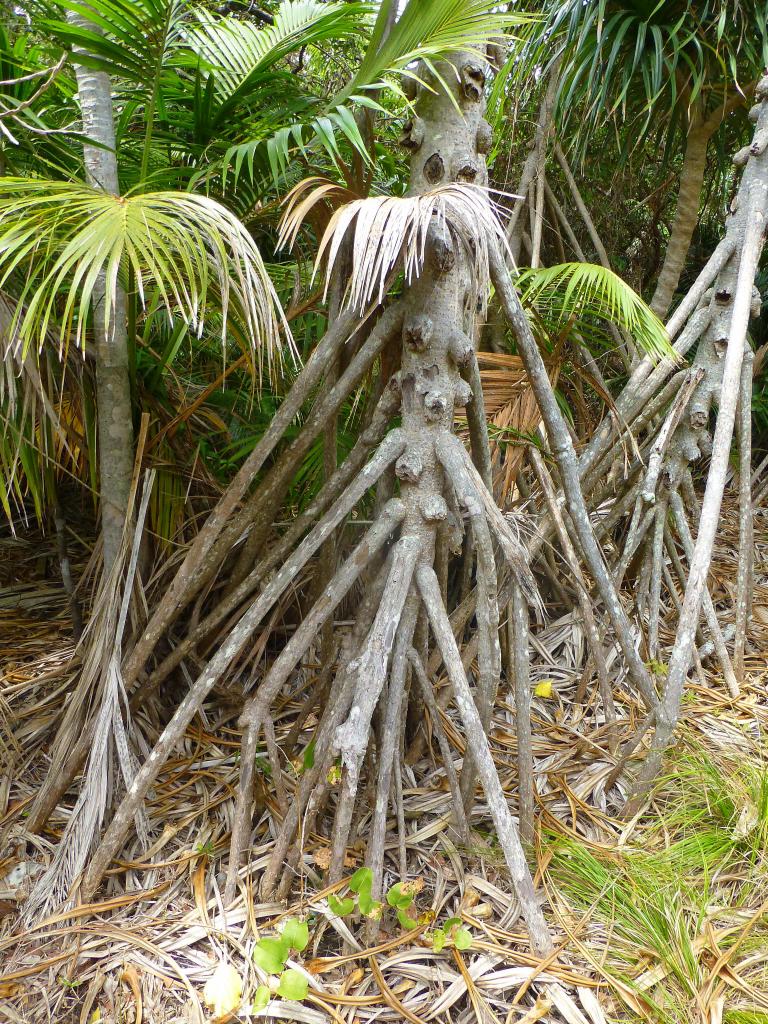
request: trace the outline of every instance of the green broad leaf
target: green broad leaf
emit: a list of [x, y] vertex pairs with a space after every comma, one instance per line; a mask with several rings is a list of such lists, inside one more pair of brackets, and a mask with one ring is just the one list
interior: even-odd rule
[[287, 944], [288, 948], [296, 950], [300, 952], [304, 950], [308, 943], [309, 935], [307, 923], [294, 918], [287, 920], [281, 934], [282, 941]]
[[305, 749], [303, 757], [303, 766], [305, 772], [311, 770], [314, 765], [315, 757], [315, 745], [316, 741], [312, 739]]
[[289, 948], [287, 942], [282, 938], [267, 938], [259, 940], [253, 951], [253, 961], [268, 974], [276, 974], [282, 971], [289, 954]]
[[458, 928], [455, 933], [453, 939], [455, 948], [461, 950], [465, 950], [470, 948], [472, 944], [472, 934], [465, 928]]
[[409, 931], [416, 929], [419, 926], [417, 921], [406, 914], [405, 910], [399, 909], [397, 912], [397, 917], [401, 927]]
[[460, 917], [451, 917], [445, 921], [443, 927], [446, 931], [454, 926], [461, 925], [462, 922]]
[[365, 891], [370, 895], [373, 877], [372, 870], [368, 867], [361, 867], [354, 873], [349, 882], [350, 889], [359, 894]]
[[281, 976], [279, 985], [277, 990], [277, 994], [288, 1000], [297, 1001], [301, 1001], [306, 997], [308, 990], [308, 979], [300, 972], [292, 968], [284, 971]]
[[446, 936], [445, 932], [442, 928], [438, 928], [433, 932], [432, 943], [433, 951], [439, 953], [444, 948], [446, 941]]
[[397, 883], [389, 889], [386, 897], [387, 902], [390, 906], [399, 910], [405, 910], [413, 903], [413, 897], [412, 893], [403, 891], [403, 883]]
[[358, 900], [358, 905], [361, 912], [367, 917], [374, 920], [378, 920], [381, 916], [383, 905], [380, 901], [372, 899], [370, 892], [365, 893], [361, 893]]
[[270, 1000], [270, 988], [266, 985], [260, 985], [257, 989], [255, 993], [253, 1002], [251, 1006], [251, 1014], [259, 1014], [265, 1009]]
[[335, 916], [342, 917], [346, 916], [354, 910], [355, 903], [352, 898], [339, 898], [332, 894], [328, 895], [328, 904], [331, 911]]

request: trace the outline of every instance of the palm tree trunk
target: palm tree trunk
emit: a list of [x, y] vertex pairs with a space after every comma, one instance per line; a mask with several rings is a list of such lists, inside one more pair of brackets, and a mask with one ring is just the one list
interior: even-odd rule
[[[120, 544], [125, 520], [133, 466], [133, 431], [129, 368], [126, 295], [119, 283], [115, 289], [113, 307], [105, 318], [106, 279], [102, 273], [93, 291], [93, 330], [95, 341], [98, 418], [98, 435], [103, 553], [105, 572], [113, 565]], [[76, 63], [76, 50], [74, 65], [84, 132], [100, 146], [84, 144], [84, 162], [87, 182], [93, 187], [115, 195], [119, 193], [111, 83], [108, 75]], [[96, 32], [96, 27], [78, 16], [69, 14], [69, 22]]]
[[681, 170], [677, 204], [664, 261], [650, 306], [660, 318], [664, 319], [672, 302], [684, 266], [694, 231], [698, 221], [699, 208], [706, 167], [707, 148], [712, 132], [709, 122], [703, 123], [698, 118], [693, 122], [687, 137], [683, 165]]

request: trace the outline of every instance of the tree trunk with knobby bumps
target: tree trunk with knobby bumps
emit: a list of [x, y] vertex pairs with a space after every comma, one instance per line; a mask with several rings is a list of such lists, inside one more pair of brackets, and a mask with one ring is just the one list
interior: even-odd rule
[[[301, 860], [297, 831], [306, 834], [321, 815], [333, 814], [330, 878], [340, 878], [366, 772], [375, 792], [366, 859], [373, 870], [374, 890], [381, 892], [389, 799], [403, 751], [408, 706], [420, 706], [431, 640], [443, 661], [464, 729], [467, 749], [462, 784], [463, 798], [471, 805], [478, 777], [537, 953], [551, 949], [550, 935], [537, 900], [519, 836], [490, 751], [487, 732], [500, 675], [497, 546], [530, 599], [536, 590], [521, 548], [482, 479], [488, 463], [483, 415], [471, 415], [474, 463], [453, 431], [455, 410], [480, 399], [474, 343], [476, 313], [484, 311], [488, 285], [487, 254], [491, 240], [454, 232], [449, 218], [432, 215], [418, 272], [408, 276], [401, 296], [386, 306], [331, 390], [318, 396], [298, 442], [273, 467], [253, 500], [275, 512], [297, 451], [302, 453], [386, 346], [400, 346], [400, 369], [385, 384], [361, 443], [324, 486], [311, 508], [277, 546], [234, 588], [240, 602], [262, 586], [182, 702], [118, 809], [81, 885], [82, 895], [90, 897], [125, 837], [136, 809], [203, 699], [296, 575], [342, 523], [369, 489], [393, 470], [399, 490], [383, 503], [369, 530], [328, 583], [265, 676], [243, 713], [243, 747], [226, 898], [235, 896], [242, 861], [250, 846], [254, 766], [260, 736], [272, 747], [272, 704], [322, 629], [359, 579], [366, 584], [354, 627], [344, 639], [314, 739], [314, 766], [303, 775], [277, 826], [277, 839], [262, 881], [262, 893], [284, 892]], [[429, 89], [421, 84], [403, 141], [411, 150], [411, 195], [417, 196], [453, 182], [485, 186], [490, 127], [484, 119], [484, 87], [492, 65], [475, 53], [461, 53], [438, 67], [439, 80], [422, 68]], [[463, 664], [445, 601], [445, 558], [463, 547], [476, 564], [475, 613], [479, 674], [473, 691]], [[347, 311], [338, 318], [319, 351], [327, 364], [356, 326]], [[316, 356], [302, 373], [282, 415], [299, 406], [323, 374]], [[222, 542], [206, 528], [209, 540], [187, 559], [187, 578], [203, 579], [211, 550]], [[159, 620], [150, 623], [139, 655], [129, 659], [128, 683], [152, 646]], [[243, 515], [238, 512], [223, 534], [242, 531]], [[340, 759], [340, 785], [332, 787], [330, 769]], [[402, 426], [384, 433], [398, 410]], [[260, 535], [264, 517], [251, 526]], [[300, 539], [317, 516], [320, 521]]]

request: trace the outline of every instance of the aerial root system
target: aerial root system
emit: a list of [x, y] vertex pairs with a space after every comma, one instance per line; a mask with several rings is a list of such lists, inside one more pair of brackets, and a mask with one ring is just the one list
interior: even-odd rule
[[[339, 881], [348, 863], [363, 791], [373, 793], [366, 847], [366, 863], [372, 868], [374, 896], [381, 894], [387, 849], [397, 850], [401, 861], [407, 838], [401, 821], [395, 837], [388, 837], [393, 781], [400, 765], [403, 743], [402, 725], [408, 700], [418, 693], [430, 715], [453, 797], [453, 812], [458, 833], [466, 838], [478, 777], [535, 946], [541, 951], [549, 948], [549, 935], [536, 899], [517, 828], [495, 769], [488, 740], [491, 712], [501, 672], [496, 568], [492, 537], [503, 538], [512, 562], [521, 557], [507, 523], [492, 516], [480, 489], [483, 485], [460, 444], [448, 432], [438, 432], [434, 444], [447, 487], [472, 526], [478, 564], [476, 606], [477, 688], [472, 692], [434, 568], [434, 536], [409, 526], [403, 501], [392, 498], [353, 553], [336, 573], [270, 669], [244, 713], [241, 770], [225, 899], [233, 900], [250, 835], [254, 769], [261, 730], [269, 719], [271, 704], [310, 647], [323, 621], [347, 594], [353, 582], [375, 563], [378, 553], [390, 543], [377, 585], [366, 588], [367, 597], [344, 644], [326, 704], [314, 734], [313, 763], [298, 781], [277, 829], [276, 841], [261, 881], [261, 895], [268, 899], [283, 892], [291, 878], [302, 871], [301, 840], [318, 827], [322, 812], [331, 815], [328, 880]], [[432, 658], [428, 669], [418, 652], [417, 627], [420, 617], [429, 627], [448, 677], [467, 741], [464, 768], [458, 777], [429, 676], [439, 665]], [[532, 836], [532, 765], [526, 761], [526, 836]], [[524, 607], [529, 578], [516, 588]], [[520, 728], [531, 730], [525, 711], [519, 717]], [[361, 788], [367, 772], [369, 786]], [[524, 739], [520, 748], [531, 752]]]

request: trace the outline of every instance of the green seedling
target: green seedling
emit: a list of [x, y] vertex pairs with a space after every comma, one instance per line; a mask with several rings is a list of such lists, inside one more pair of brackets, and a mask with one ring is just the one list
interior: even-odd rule
[[295, 918], [286, 921], [279, 936], [260, 939], [255, 946], [253, 953], [254, 962], [271, 977], [268, 983], [258, 986], [251, 1009], [254, 1014], [262, 1012], [269, 1002], [273, 992], [284, 999], [292, 1001], [301, 1001], [306, 997], [308, 990], [308, 979], [299, 971], [285, 966], [291, 951], [302, 952], [307, 946], [309, 939], [308, 923]]

